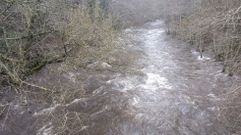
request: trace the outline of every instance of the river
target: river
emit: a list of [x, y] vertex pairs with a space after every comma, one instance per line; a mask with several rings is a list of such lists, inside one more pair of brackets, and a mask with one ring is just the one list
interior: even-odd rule
[[108, 81], [106, 87], [95, 91], [96, 96], [89, 102], [91, 105], [94, 99], [95, 104], [92, 108], [99, 108], [95, 110], [91, 109], [91, 119], [82, 134], [97, 135], [175, 135], [227, 135], [232, 133], [218, 119], [220, 108], [216, 105], [221, 101], [220, 97], [232, 84], [237, 78], [232, 78], [222, 73], [222, 67], [220, 63], [215, 62], [212, 55], [206, 54], [201, 58], [199, 54], [195, 49], [180, 41], [172, 38], [165, 33], [165, 27], [162, 21], [158, 20], [147, 24], [140, 28], [135, 28], [127, 29], [125, 32], [129, 34], [133, 34], [138, 43], [134, 48], [144, 53], [143, 57], [131, 67], [142, 74], [140, 75], [127, 74], [118, 76], [114, 79]]
[[[137, 61], [131, 64], [126, 71], [115, 73], [108, 77], [97, 87], [99, 81], [90, 81], [89, 85], [92, 90], [87, 92], [87, 95], [82, 98], [73, 101], [67, 104], [56, 104], [50, 107], [45, 105], [40, 110], [35, 103], [24, 108], [17, 104], [8, 109], [10, 113], [4, 122], [7, 126], [4, 130], [0, 130], [0, 134], [7, 135], [108, 135], [232, 135], [232, 132], [221, 118], [220, 113], [222, 109], [220, 105], [223, 101], [223, 95], [229, 92], [230, 88], [235, 85], [240, 78], [236, 76], [230, 77], [222, 72], [222, 63], [216, 62], [211, 54], [204, 53], [202, 59], [195, 48], [166, 34], [164, 22], [159, 20], [148, 23], [140, 27], [126, 29], [124, 33], [131, 37], [135, 43], [127, 47], [135, 52], [143, 54]], [[59, 84], [68, 83], [67, 87], [75, 85], [78, 87], [83, 87], [76, 82], [78, 76], [82, 76], [83, 72], [67, 74], [70, 81], [65, 81], [63, 77], [50, 76], [51, 71], [44, 69], [39, 73], [41, 76], [46, 75], [45, 79], [37, 78], [44, 83], [54, 83], [59, 82]], [[35, 101], [38, 95], [29, 100]], [[60, 128], [53, 127], [58, 125]]]

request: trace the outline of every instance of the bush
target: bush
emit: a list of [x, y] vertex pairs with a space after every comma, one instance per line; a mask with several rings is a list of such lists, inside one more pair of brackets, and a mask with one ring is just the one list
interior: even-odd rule
[[32, 0], [27, 3], [21, 1], [15, 0], [13, 1], [1, 1], [1, 12], [2, 10], [1, 16], [4, 20], [0, 22], [1, 29], [0, 32], [1, 37], [0, 42], [0, 72], [4, 77], [3, 81], [19, 84], [24, 83], [24, 80], [27, 76], [40, 69], [44, 66], [49, 63], [63, 61], [66, 56], [74, 54], [76, 50], [92, 47], [99, 51], [97, 51], [90, 54], [83, 54], [86, 55], [91, 55], [96, 58], [101, 58], [100, 55], [106, 54], [101, 51], [108, 51], [112, 46], [113, 38], [116, 33], [112, 26], [112, 17], [105, 12], [107, 12], [106, 1], [101, 1], [101, 2], [93, 0], [91, 6], [89, 2], [88, 5], [77, 5], [61, 0], [50, 2], [43, 2]]
[[199, 7], [190, 13], [181, 13], [177, 15], [171, 15], [167, 17], [166, 21], [168, 28], [168, 32], [175, 36], [192, 44], [196, 45], [201, 55], [204, 50], [208, 50], [214, 52], [217, 60], [222, 60], [224, 63], [224, 71], [230, 75], [233, 75], [233, 73], [240, 73], [240, 69], [241, 63], [240, 64], [241, 52], [241, 47], [240, 43], [241, 39], [239, 36], [241, 28], [239, 24], [240, 22], [241, 8], [237, 6], [241, 4], [238, 0], [229, 1], [227, 6], [227, 1], [221, 1], [219, 2], [207, 0], [201, 0]]

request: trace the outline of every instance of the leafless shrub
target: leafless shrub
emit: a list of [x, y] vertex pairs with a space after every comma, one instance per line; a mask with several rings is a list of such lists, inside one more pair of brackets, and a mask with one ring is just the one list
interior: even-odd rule
[[[198, 48], [201, 56], [203, 51], [212, 51], [215, 55], [216, 60], [222, 61], [224, 66], [223, 71], [224, 72], [231, 76], [234, 74], [240, 74], [241, 60], [240, 62], [241, 54], [240, 21], [241, 9], [240, 5], [240, 1], [236, 0], [227, 0], [229, 1], [221, 0], [216, 1], [214, 0], [198, 0], [197, 3], [192, 3], [194, 8], [191, 12], [187, 13], [181, 12], [178, 14], [171, 15], [167, 15], [166, 19], [166, 23], [168, 27], [168, 33], [169, 33], [180, 39], [190, 43]], [[236, 134], [240, 134], [241, 122], [240, 124], [241, 112], [241, 102], [240, 98], [241, 94], [241, 90], [240, 87], [233, 87], [224, 95], [220, 96], [221, 101], [218, 103], [221, 110], [218, 111], [218, 117], [221, 122], [232, 132]], [[182, 6], [179, 6], [179, 8], [186, 9]]]
[[199, 0], [199, 8], [193, 9], [193, 12], [187, 14], [184, 12], [180, 12], [180, 14], [175, 15], [171, 15], [167, 18], [168, 32], [176, 36], [181, 39], [196, 45], [201, 55], [204, 50], [210, 50], [214, 52], [217, 60], [221, 60], [224, 61], [224, 71], [231, 75], [240, 72], [240, 60], [239, 62], [240, 54], [240, 41], [239, 34], [240, 28], [239, 24], [240, 20], [240, 7], [237, 6], [239, 2], [235, 0], [229, 1], [220, 1], [220, 2], [205, 0]]
[[239, 87], [237, 87], [235, 88], [226, 94], [222, 96], [222, 102], [220, 102], [220, 106], [219, 104], [220, 110], [218, 116], [218, 118], [223, 124], [229, 128], [229, 130], [233, 132], [233, 133], [240, 134], [241, 132], [240, 127], [241, 129], [241, 120], [240, 122], [241, 114], [241, 102], [240, 98], [241, 94], [241, 88]]
[[[52, 1], [39, 1], [31, 0], [27, 2], [17, 0], [12, 3], [4, 0], [0, 2], [0, 59], [0, 87], [12, 85], [16, 90], [19, 101], [28, 103], [37, 104], [41, 103], [50, 106], [58, 106], [52, 110], [48, 111], [39, 121], [39, 128], [51, 122], [53, 126], [53, 131], [57, 134], [72, 134], [80, 132], [83, 126], [82, 121], [82, 114], [67, 111], [65, 108], [66, 105], [83, 96], [84, 92], [81, 79], [65, 85], [63, 73], [67, 73], [71, 70], [75, 70], [81, 68], [85, 68], [89, 63], [97, 61], [109, 62], [112, 56], [114, 50], [121, 50], [122, 43], [118, 43], [115, 41], [120, 34], [113, 26], [113, 17], [110, 15], [103, 14], [98, 2], [93, 10], [95, 15], [92, 15], [88, 12], [89, 8], [85, 3], [81, 5], [75, 5], [64, 0]], [[48, 80], [49, 82], [43, 83], [33, 80], [28, 76], [38, 71], [48, 64], [62, 62], [60, 67], [56, 74], [54, 80]], [[4, 108], [4, 106], [0, 111], [0, 116]], [[4, 92], [2, 88], [0, 92]]]

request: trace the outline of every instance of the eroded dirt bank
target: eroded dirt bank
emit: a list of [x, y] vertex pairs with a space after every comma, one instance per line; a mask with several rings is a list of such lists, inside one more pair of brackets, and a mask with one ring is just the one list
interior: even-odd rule
[[187, 45], [181, 42], [168, 37], [165, 33], [164, 26], [162, 21], [157, 21], [147, 24], [140, 28], [132, 28], [125, 30], [126, 34], [131, 34], [135, 45], [126, 47], [132, 50], [128, 52], [142, 56], [130, 65], [126, 65], [118, 62], [118, 59], [123, 59], [121, 55], [113, 58], [111, 62], [94, 62], [89, 64], [85, 69], [74, 67], [65, 71], [64, 64], [51, 65], [45, 68], [29, 79], [45, 86], [53, 87], [54, 90], [51, 95], [49, 92], [39, 94], [30, 92], [26, 101], [31, 101], [31, 103], [11, 103], [7, 109], [8, 115], [1, 123], [2, 128], [0, 134], [5, 135], [51, 135], [55, 134], [60, 135], [158, 135], [162, 134], [167, 135], [202, 135], [213, 134], [225, 135], [232, 134], [232, 130], [227, 127], [220, 119], [219, 113], [222, 109], [219, 104], [222, 102], [222, 96], [227, 93], [231, 88], [236, 86], [240, 81], [240, 77], [229, 77], [221, 72], [222, 68], [221, 63], [215, 62], [212, 55], [204, 54], [204, 58], [200, 58], [198, 53]]

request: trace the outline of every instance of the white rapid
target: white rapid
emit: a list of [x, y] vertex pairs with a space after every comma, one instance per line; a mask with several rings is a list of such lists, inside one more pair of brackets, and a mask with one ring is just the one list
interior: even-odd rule
[[102, 134], [111, 135], [200, 135], [214, 134], [225, 135], [231, 133], [222, 125], [218, 119], [217, 113], [219, 109], [216, 104], [219, 100], [218, 95], [227, 88], [226, 84], [233, 79], [228, 80], [226, 75], [222, 74], [220, 64], [215, 63], [212, 58], [205, 54], [201, 59], [194, 49], [182, 42], [174, 39], [166, 35], [164, 24], [159, 20], [151, 23], [148, 23], [141, 28], [126, 29], [125, 33], [133, 35], [138, 44], [133, 48], [144, 53], [144, 56], [136, 63], [129, 68], [140, 74], [133, 74], [127, 73], [122, 75], [118, 75], [115, 79], [108, 81], [106, 87], [97, 90], [100, 96], [94, 96], [100, 101], [95, 101], [98, 107], [102, 108], [101, 113], [92, 118], [88, 128], [82, 134], [98, 135]]
[[[56, 125], [62, 128], [57, 129], [58, 135], [230, 135], [234, 133], [219, 119], [219, 113], [222, 108], [218, 105], [221, 100], [221, 96], [229, 90], [236, 78], [229, 77], [221, 72], [222, 68], [221, 64], [214, 61], [211, 55], [203, 54], [202, 59], [199, 55], [192, 47], [165, 34], [165, 27], [162, 21], [158, 20], [138, 28], [132, 28], [125, 31], [125, 34], [129, 34], [135, 44], [128, 48], [135, 54], [144, 54], [134, 63], [125, 67], [126, 69], [117, 73], [115, 72], [107, 72], [109, 77], [105, 77], [105, 73], [101, 73], [90, 78], [88, 85], [91, 90], [87, 91], [85, 97], [80, 99], [76, 99], [67, 104], [54, 106], [29, 114], [24, 117], [18, 117], [16, 123], [28, 123], [22, 126], [23, 130], [18, 130], [11, 135], [34, 135], [34, 133], [38, 135], [55, 135]], [[78, 73], [70, 73], [68, 79], [75, 85], [79, 85], [75, 78], [82, 75]], [[66, 129], [66, 121], [56, 122], [63, 117], [67, 117], [68, 114], [70, 118], [67, 126], [74, 129]], [[43, 126], [32, 128], [40, 120], [45, 120]], [[53, 115], [63, 114], [65, 112], [65, 116], [61, 115], [51, 121], [49, 118]], [[34, 120], [30, 119], [26, 121], [27, 116], [32, 116]], [[2, 135], [9, 135], [10, 130]], [[67, 131], [61, 133], [61, 130]]]

